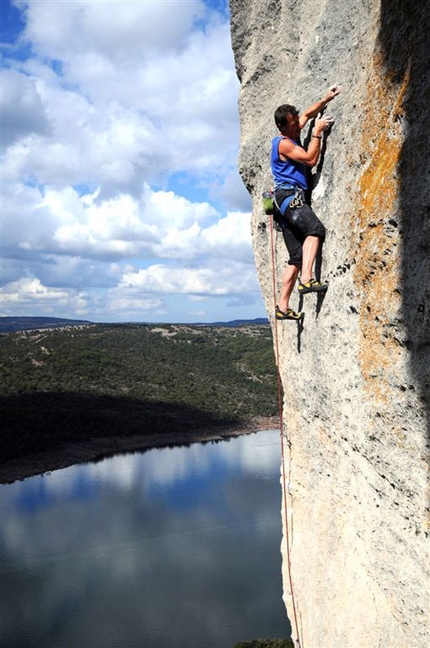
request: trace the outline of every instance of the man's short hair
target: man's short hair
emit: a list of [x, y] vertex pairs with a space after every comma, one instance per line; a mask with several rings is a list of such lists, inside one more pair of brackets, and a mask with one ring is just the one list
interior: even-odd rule
[[288, 114], [294, 116], [299, 114], [299, 111], [292, 105], [287, 104], [283, 104], [276, 109], [274, 115], [276, 126], [280, 129], [288, 125], [287, 118]]

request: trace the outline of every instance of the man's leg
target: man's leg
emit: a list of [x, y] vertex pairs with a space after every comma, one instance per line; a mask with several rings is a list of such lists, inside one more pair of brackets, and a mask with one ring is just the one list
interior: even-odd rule
[[277, 319], [286, 319], [299, 320], [303, 314], [297, 313], [289, 307], [289, 300], [298, 276], [299, 269], [302, 263], [302, 246], [303, 238], [298, 238], [297, 233], [293, 231], [287, 221], [285, 221], [282, 228], [283, 236], [289, 255], [289, 262], [285, 267], [283, 273], [281, 289], [275, 315]]
[[298, 287], [301, 294], [309, 292], [317, 292], [327, 290], [328, 284], [322, 284], [313, 277], [314, 266], [321, 243], [325, 236], [325, 227], [317, 217], [309, 205], [306, 204], [301, 207], [291, 210], [290, 208], [287, 213], [292, 224], [303, 235], [302, 244], [302, 253], [301, 276], [300, 282]]
[[301, 283], [305, 283], [309, 281], [313, 276], [313, 268], [314, 264], [318, 251], [320, 243], [320, 237], [316, 236], [307, 236], [303, 244], [302, 252], [303, 256], [301, 275]]
[[278, 304], [279, 309], [284, 312], [289, 308], [289, 299], [294, 287], [298, 274], [298, 267], [294, 265], [287, 265], [284, 270], [283, 275], [282, 281], [282, 285], [279, 297]]

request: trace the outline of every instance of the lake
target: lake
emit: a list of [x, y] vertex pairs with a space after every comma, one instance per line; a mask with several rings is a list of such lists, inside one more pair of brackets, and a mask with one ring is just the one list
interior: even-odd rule
[[0, 537], [1, 580], [0, 641], [3, 648], [231, 648], [238, 642], [263, 637], [290, 637], [290, 626], [282, 599], [281, 564], [281, 527], [280, 446], [279, 431], [269, 430], [224, 441], [121, 455], [95, 463], [78, 465], [0, 487], [2, 522]]

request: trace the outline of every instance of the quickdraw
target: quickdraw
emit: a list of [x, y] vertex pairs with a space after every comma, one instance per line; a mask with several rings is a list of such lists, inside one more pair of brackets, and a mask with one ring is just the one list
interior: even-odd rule
[[305, 203], [305, 196], [304, 191], [301, 187], [296, 187], [294, 196], [292, 200], [289, 204], [289, 208], [292, 209], [296, 209], [303, 206]]

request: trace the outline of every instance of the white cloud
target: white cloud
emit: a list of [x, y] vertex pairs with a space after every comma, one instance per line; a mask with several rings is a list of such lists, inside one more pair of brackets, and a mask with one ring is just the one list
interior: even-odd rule
[[98, 191], [80, 196], [76, 189], [69, 187], [59, 190], [47, 187], [42, 191], [36, 187], [23, 187], [19, 185], [6, 188], [8, 200], [4, 210], [5, 231], [3, 244], [12, 257], [14, 248], [18, 257], [25, 251], [42, 254], [61, 254], [103, 260], [148, 257], [189, 259], [204, 254], [219, 257], [252, 261], [248, 213], [228, 213], [224, 218], [208, 203], [194, 203], [171, 192], [155, 191], [146, 185], [139, 199], [126, 194], [119, 194], [112, 198], [102, 200]]
[[137, 59], [151, 52], [180, 50], [184, 45], [195, 20], [204, 16], [205, 4], [199, 0], [188, 2], [161, 2], [157, 0], [145, 0], [141, 2], [122, 0], [117, 2], [97, 0], [79, 0], [68, 2], [28, 0], [18, 0], [17, 5], [26, 9], [27, 16], [26, 37], [30, 40], [41, 55], [55, 59], [65, 59], [73, 55], [93, 51], [105, 56], [120, 58], [126, 54]]
[[251, 212], [252, 206], [252, 202], [250, 196], [241, 179], [237, 168], [233, 168], [224, 175], [221, 182], [217, 183], [212, 183], [210, 186], [210, 194], [215, 199], [221, 200], [229, 205], [231, 209], [244, 212]]
[[[258, 290], [253, 264], [249, 226], [249, 198], [235, 169], [238, 145], [237, 82], [234, 70], [228, 22], [202, 1], [185, 2], [77, 0], [69, 2], [19, 0], [15, 4], [25, 11], [26, 28], [21, 40], [31, 44], [31, 56], [23, 61], [8, 54], [3, 97], [8, 128], [3, 163], [3, 251], [8, 313], [36, 309], [58, 308], [64, 317], [87, 311], [102, 318], [115, 312], [134, 317], [150, 312], [182, 320], [166, 310], [165, 295], [186, 295], [188, 299], [236, 296], [242, 304], [248, 294], [253, 302]], [[173, 175], [179, 172], [187, 176], [185, 196], [168, 189]]]
[[110, 291], [112, 295], [118, 290], [122, 293], [136, 294], [140, 293], [202, 295], [208, 296], [215, 295], [231, 295], [245, 293], [256, 287], [253, 268], [237, 262], [232, 262], [227, 265], [218, 264], [212, 261], [212, 264], [198, 267], [187, 266], [174, 268], [161, 264], [152, 265], [147, 268], [125, 273], [118, 287]]
[[45, 286], [36, 278], [23, 278], [9, 284], [2, 289], [2, 303], [6, 312], [15, 305], [19, 304], [21, 308], [26, 307], [28, 312], [32, 313], [35, 306], [39, 309], [42, 307], [45, 313], [54, 313], [57, 309], [66, 307], [71, 309], [78, 315], [87, 312], [87, 300], [84, 294], [80, 292], [54, 288]]
[[49, 135], [43, 136], [38, 132], [30, 133], [5, 151], [4, 176], [13, 182], [35, 178], [40, 185], [50, 184], [58, 187], [86, 183], [103, 187], [112, 194], [116, 191], [133, 191], [136, 184], [142, 184], [145, 175], [154, 176], [163, 172], [160, 160], [161, 156], [157, 150], [158, 142], [149, 119], [118, 104], [112, 104], [105, 108], [101, 106], [95, 108], [87, 99], [75, 92], [66, 91], [38, 80], [37, 85], [40, 99], [44, 102], [44, 113], [49, 122]]
[[49, 134], [49, 123], [42, 99], [39, 93], [35, 80], [14, 70], [2, 70], [0, 81], [1, 86], [0, 101], [1, 120], [2, 124], [1, 133], [3, 146], [7, 146], [18, 140], [23, 138], [32, 133]]
[[250, 240], [250, 213], [234, 212], [230, 212], [216, 223], [202, 232], [202, 238], [205, 243], [203, 247], [204, 251], [209, 252], [214, 256], [228, 258], [240, 259], [244, 262], [253, 263], [253, 258]]
[[[222, 175], [235, 158], [238, 144], [237, 121], [237, 99], [238, 83], [234, 71], [228, 24], [215, 21], [208, 24], [205, 31], [190, 31], [194, 18], [202, 16], [203, 3], [83, 2], [29, 2], [27, 9], [28, 26], [26, 34], [38, 54], [61, 62], [62, 75], [53, 74], [50, 60], [34, 59], [16, 65], [22, 83], [32, 83], [37, 89], [41, 111], [47, 115], [53, 135], [41, 141], [35, 137], [26, 143], [18, 170], [20, 175], [33, 175], [42, 183], [73, 184], [89, 180], [101, 185], [113, 183], [117, 188], [134, 190], [139, 181], [165, 177], [166, 171], [189, 170], [197, 174]], [[151, 16], [158, 16], [165, 16], [164, 29], [158, 33], [150, 28]], [[160, 40], [160, 49], [155, 57], [151, 43], [156, 38]], [[170, 29], [177, 35], [163, 43]], [[130, 29], [139, 43], [137, 48], [133, 45], [135, 37], [130, 36]]]

